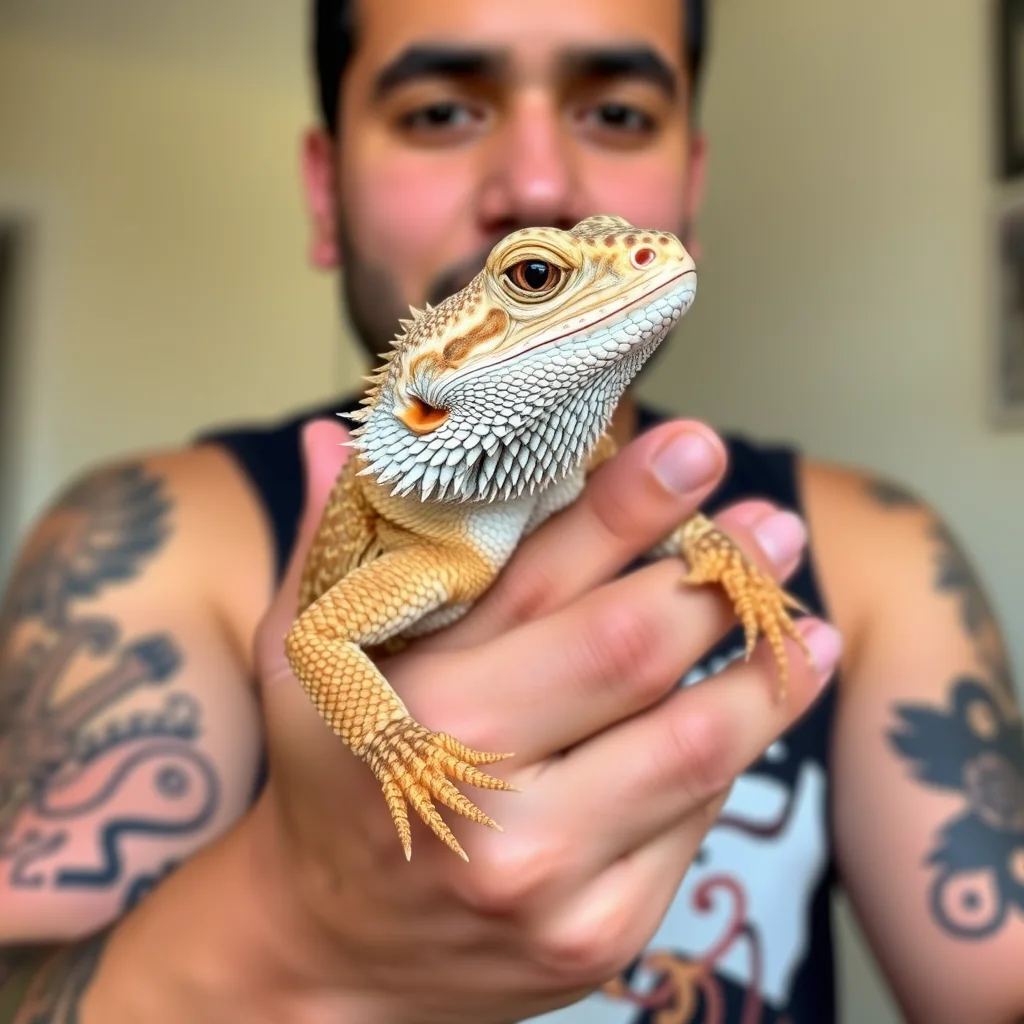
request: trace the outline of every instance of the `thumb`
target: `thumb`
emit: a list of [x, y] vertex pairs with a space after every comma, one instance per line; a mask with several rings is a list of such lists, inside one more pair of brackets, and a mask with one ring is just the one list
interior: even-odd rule
[[323, 419], [309, 422], [302, 428], [301, 447], [304, 475], [304, 500], [295, 542], [282, 582], [267, 612], [257, 628], [255, 639], [255, 659], [260, 678], [266, 680], [287, 669], [284, 647], [284, 639], [297, 613], [298, 591], [305, 560], [321, 518], [326, 501], [340, 471], [353, 452], [344, 444], [351, 436], [347, 430], [334, 420]]

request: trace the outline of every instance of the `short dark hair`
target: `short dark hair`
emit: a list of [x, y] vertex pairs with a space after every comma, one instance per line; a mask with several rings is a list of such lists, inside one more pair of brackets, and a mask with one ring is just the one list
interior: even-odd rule
[[[354, 51], [356, 38], [355, 11], [355, 0], [315, 0], [312, 47], [315, 66], [320, 115], [326, 128], [333, 132], [337, 125], [338, 100], [341, 78]], [[695, 106], [701, 80], [701, 73], [707, 45], [708, 27], [707, 0], [681, 0], [685, 7], [685, 24], [686, 62], [689, 79], [691, 107]]]

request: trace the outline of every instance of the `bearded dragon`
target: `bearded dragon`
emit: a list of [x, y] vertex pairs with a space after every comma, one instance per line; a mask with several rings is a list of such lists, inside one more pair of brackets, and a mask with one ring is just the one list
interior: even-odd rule
[[[358, 424], [347, 443], [354, 449], [333, 486], [303, 567], [297, 617], [284, 643], [292, 669], [325, 722], [377, 777], [407, 859], [412, 856], [408, 804], [453, 851], [469, 859], [431, 800], [500, 831], [500, 827], [456, 788], [450, 778], [488, 789], [515, 788], [478, 769], [512, 755], [472, 750], [448, 733], [431, 731], [416, 721], [367, 652], [451, 625], [490, 587], [523, 538], [578, 497], [589, 474], [616, 451], [607, 429], [618, 401], [634, 375], [690, 306], [696, 293], [695, 263], [679, 240], [667, 232], [638, 230], [620, 217], [590, 216], [568, 231], [545, 227], [514, 231], [493, 247], [482, 270], [461, 291], [405, 320], [352, 419]], [[785, 693], [787, 666], [783, 637], [788, 634], [810, 656], [786, 609], [807, 610], [744, 556], [735, 542], [700, 512], [680, 524], [650, 555], [679, 554], [689, 568], [682, 583], [719, 583], [729, 596], [745, 631], [748, 659], [760, 632], [769, 639], [782, 676], [777, 696]]]

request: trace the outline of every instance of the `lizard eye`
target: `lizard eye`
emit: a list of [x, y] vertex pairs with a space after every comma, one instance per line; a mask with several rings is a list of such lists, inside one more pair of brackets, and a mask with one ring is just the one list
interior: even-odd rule
[[532, 296], [546, 295], [556, 288], [562, 278], [562, 269], [556, 265], [540, 259], [529, 259], [517, 262], [505, 271], [505, 275], [515, 288]]

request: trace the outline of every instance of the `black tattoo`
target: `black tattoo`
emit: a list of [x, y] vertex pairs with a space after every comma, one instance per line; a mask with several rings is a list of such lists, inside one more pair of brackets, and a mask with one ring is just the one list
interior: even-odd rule
[[[1024, 913], [1024, 723], [1017, 705], [1008, 660], [996, 616], [971, 563], [949, 528], [929, 515], [929, 535], [937, 544], [935, 589], [958, 600], [960, 626], [972, 642], [981, 671], [977, 676], [962, 676], [954, 681], [948, 705], [942, 709], [918, 704], [897, 705], [898, 725], [888, 733], [893, 747], [911, 766], [915, 777], [924, 784], [963, 796], [964, 810], [944, 825], [926, 862], [935, 872], [930, 892], [930, 909], [939, 926], [958, 939], [982, 939], [997, 932], [1013, 908]], [[871, 492], [889, 508], [924, 506], [895, 486], [874, 484]]]
[[8, 955], [9, 970], [6, 976], [0, 975], [0, 1024], [79, 1024], [81, 1001], [93, 979], [109, 936], [109, 931], [104, 931], [86, 941], [56, 949], [38, 948], [14, 951]]
[[54, 630], [66, 624], [73, 601], [95, 596], [107, 585], [136, 578], [142, 561], [160, 549], [168, 534], [170, 505], [159, 480], [137, 464], [102, 471], [72, 485], [57, 499], [51, 516], [57, 535], [18, 576], [8, 596], [2, 622], [9, 627], [11, 621], [35, 616]]
[[31, 977], [35, 970], [45, 962], [57, 947], [28, 946], [30, 947], [0, 947], [0, 1022], [6, 1022], [20, 1003]]
[[[111, 616], [75, 612], [76, 603], [97, 596], [104, 588], [136, 578], [146, 560], [154, 556], [169, 535], [170, 503], [159, 480], [139, 465], [106, 470], [69, 489], [56, 503], [37, 554], [17, 570], [0, 615], [0, 851], [0, 866], [12, 888], [111, 888], [124, 883], [130, 905], [152, 880], [124, 878], [123, 847], [126, 836], [179, 835], [199, 829], [211, 819], [218, 800], [218, 781], [211, 764], [194, 748], [199, 732], [199, 707], [191, 696], [166, 690], [182, 666], [182, 653], [169, 633], [123, 638], [118, 622]], [[129, 694], [147, 686], [164, 690], [162, 707], [111, 719], [110, 711]], [[95, 836], [93, 856], [81, 843], [86, 863], [58, 863], [55, 856], [66, 847], [72, 820], [80, 833]], [[122, 796], [120, 813], [111, 819], [105, 809], [116, 796]]]
[[[1011, 710], [1016, 702], [1006, 651], [995, 614], [975, 571], [964, 550], [948, 527], [933, 515], [929, 515], [929, 535], [937, 543], [935, 588], [939, 591], [957, 597], [960, 603], [960, 618], [963, 629], [973, 642], [977, 658], [994, 685], [1003, 691]], [[886, 480], [872, 479], [867, 484], [869, 493], [881, 504], [892, 509], [907, 508], [927, 512], [926, 506], [919, 498], [899, 484]]]
[[897, 710], [901, 725], [889, 733], [894, 748], [911, 763], [916, 778], [931, 786], [964, 796], [965, 810], [943, 828], [926, 862], [938, 872], [931, 889], [931, 911], [942, 927], [958, 938], [984, 938], [1000, 928], [1012, 906], [1024, 912], [1024, 728], [1019, 717], [1010, 722], [989, 686], [967, 676], [954, 683], [950, 707], [939, 710], [917, 705], [900, 705]]
[[893, 481], [877, 478], [873, 478], [868, 481], [867, 485], [869, 492], [876, 501], [889, 508], [908, 507], [920, 507], [920, 501], [915, 494], [900, 484]]
[[974, 644], [977, 657], [994, 685], [1001, 689], [1011, 705], [1016, 701], [1008, 659], [994, 611], [980, 582], [965, 553], [947, 527], [937, 522], [932, 528], [932, 536], [938, 544], [936, 589], [959, 597], [961, 625]]

